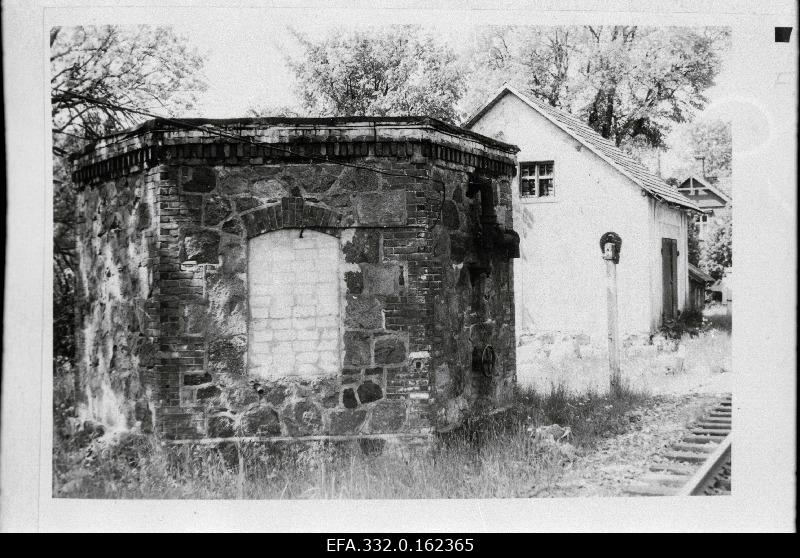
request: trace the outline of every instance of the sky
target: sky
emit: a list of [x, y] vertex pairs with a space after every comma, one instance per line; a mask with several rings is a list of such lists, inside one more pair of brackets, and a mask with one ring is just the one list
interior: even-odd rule
[[[237, 22], [231, 25], [209, 27], [206, 22], [183, 25], [175, 30], [182, 34], [202, 52], [207, 53], [206, 74], [210, 86], [198, 103], [198, 113], [210, 118], [230, 118], [243, 116], [248, 109], [257, 106], [297, 106], [294, 77], [286, 63], [286, 55], [296, 57], [301, 51], [290, 29], [294, 28], [313, 39], [323, 36], [339, 25], [322, 22], [298, 24], [297, 19], [284, 21], [277, 18], [271, 21], [255, 20]], [[458, 51], [466, 46], [464, 28], [459, 25], [437, 25], [428, 27]], [[374, 28], [374, 24], [362, 24]]]
[[283, 52], [293, 46], [293, 40], [286, 26], [254, 22], [237, 25], [218, 26], [210, 29], [204, 25], [188, 25], [186, 29], [180, 29], [199, 50], [207, 55], [205, 71], [209, 87], [199, 100], [197, 112], [204, 117], [215, 118], [242, 117], [249, 108], [266, 105], [294, 105], [293, 77], [285, 63]]
[[[199, 100], [196, 115], [211, 118], [231, 118], [244, 116], [250, 108], [265, 107], [298, 106], [294, 77], [286, 63], [286, 56], [296, 57], [300, 52], [299, 44], [290, 31], [291, 27], [314, 39], [343, 24], [312, 16], [306, 21], [282, 17], [279, 12], [269, 18], [241, 16], [223, 26], [210, 24], [208, 19], [185, 23], [175, 29], [207, 55], [206, 71], [209, 87]], [[735, 96], [735, 85], [730, 67], [730, 53], [725, 53], [722, 71], [717, 77], [715, 86], [705, 92], [710, 101], [706, 108], [696, 116], [695, 122], [705, 118], [719, 118], [730, 120], [735, 106], [725, 101]], [[465, 33], [464, 21], [455, 20], [425, 26], [459, 52], [467, 48], [471, 33]], [[661, 154], [661, 169], [664, 176], [670, 176], [670, 171], [685, 164], [679, 149], [683, 132], [691, 123], [675, 126], [667, 138], [667, 144], [676, 147]], [[375, 20], [360, 23], [351, 19], [345, 28], [350, 29], [359, 26], [375, 27]]]

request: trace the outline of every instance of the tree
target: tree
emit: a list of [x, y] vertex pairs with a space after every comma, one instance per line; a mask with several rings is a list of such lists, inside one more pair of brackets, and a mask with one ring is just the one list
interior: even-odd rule
[[54, 146], [56, 153], [63, 155], [62, 147], [69, 137], [81, 142], [92, 141], [110, 133], [131, 126], [143, 117], [89, 101], [85, 97], [89, 97], [135, 109], [151, 111], [173, 116], [179, 111], [187, 112], [192, 110], [197, 95], [207, 87], [200, 74], [205, 59], [195, 50], [188, 47], [186, 40], [176, 35], [170, 28], [145, 26], [127, 27], [108, 26], [65, 28], [54, 27], [50, 33], [51, 57], [51, 94]]
[[509, 82], [526, 92], [580, 117], [602, 136], [623, 147], [635, 138], [642, 138], [650, 147], [663, 147], [665, 136], [673, 124], [690, 120], [708, 101], [702, 94], [713, 85], [721, 66], [720, 51], [727, 47], [728, 33], [726, 29], [706, 28], [645, 28], [634, 26], [586, 27], [498, 27], [478, 32], [476, 60], [471, 73], [470, 86], [483, 89], [486, 83]]
[[704, 164], [707, 176], [730, 176], [732, 171], [732, 143], [731, 122], [722, 120], [714, 119], [699, 122], [692, 126], [690, 134], [693, 150], [696, 154], [705, 158]]
[[[476, 46], [470, 56], [473, 61], [471, 87], [480, 86], [488, 81], [493, 83], [509, 81], [515, 83], [522, 89], [546, 101], [554, 107], [569, 108], [571, 78], [570, 71], [576, 49], [576, 38], [580, 32], [580, 27], [533, 27], [487, 26], [477, 30]], [[479, 104], [486, 99], [477, 99]]]
[[103, 136], [135, 124], [144, 117], [106, 104], [170, 115], [192, 110], [196, 96], [206, 88], [201, 72], [205, 59], [169, 28], [144, 26], [128, 27], [98, 26], [67, 28], [55, 27], [50, 30], [51, 98], [54, 170], [54, 356], [70, 359], [72, 348], [75, 261], [74, 234], [75, 187], [71, 182], [66, 155]]
[[570, 110], [572, 78], [577, 37], [580, 32], [580, 27], [494, 26], [483, 26], [476, 28], [472, 47], [467, 56], [469, 63], [467, 86], [463, 102], [466, 114], [472, 114], [496, 90], [504, 83], [511, 83], [519, 89], [544, 100], [554, 107]]
[[730, 212], [725, 212], [720, 218], [719, 222], [715, 224], [709, 233], [708, 240], [703, 243], [702, 254], [700, 264], [702, 268], [715, 279], [720, 279], [723, 277], [725, 268], [732, 267], [732, 216]]
[[245, 112], [245, 116], [250, 117], [277, 117], [296, 118], [302, 116], [300, 108], [287, 105], [272, 105], [262, 104], [260, 105], [252, 106]]
[[732, 138], [730, 121], [718, 119], [704, 119], [682, 127], [673, 137], [670, 142], [670, 155], [673, 161], [669, 172], [680, 183], [691, 175], [695, 175], [701, 178], [702, 171], [696, 158], [702, 157], [705, 175], [722, 179], [713, 183], [727, 194], [731, 195], [728, 184], [732, 171]]
[[457, 56], [452, 50], [429, 35], [424, 35], [416, 26], [397, 26], [389, 30], [379, 30], [346, 32], [338, 29], [316, 42], [296, 32], [295, 36], [304, 51], [298, 59], [287, 58], [287, 63], [296, 76], [303, 108], [313, 115], [324, 116], [366, 116], [428, 115], [452, 123], [458, 119], [456, 105], [465, 87], [463, 76]]
[[700, 263], [702, 255], [702, 245], [698, 235], [697, 225], [693, 219], [689, 221], [687, 234], [688, 248], [687, 258], [689, 263], [696, 266], [700, 266]]

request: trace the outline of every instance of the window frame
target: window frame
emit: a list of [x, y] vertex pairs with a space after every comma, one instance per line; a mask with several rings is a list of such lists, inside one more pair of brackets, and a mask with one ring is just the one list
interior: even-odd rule
[[709, 225], [711, 221], [711, 217], [708, 213], [704, 213], [697, 217], [696, 224], [697, 230], [700, 235], [705, 235], [709, 229]]
[[[521, 201], [528, 203], [550, 203], [558, 201], [555, 191], [555, 165], [554, 160], [538, 160], [536, 161], [519, 161], [519, 186], [518, 193]], [[527, 194], [523, 193], [523, 178], [533, 177], [533, 186], [532, 193]], [[541, 180], [550, 180], [549, 191], [552, 193], [541, 195]], [[542, 167], [549, 164], [552, 172], [546, 173], [542, 173]], [[534, 174], [523, 175], [523, 169], [532, 169]], [[525, 181], [530, 183], [530, 180]]]

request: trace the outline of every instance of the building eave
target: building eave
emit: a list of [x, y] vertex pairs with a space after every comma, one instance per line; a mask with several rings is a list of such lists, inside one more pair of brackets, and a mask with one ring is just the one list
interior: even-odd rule
[[732, 197], [727, 194], [719, 188], [710, 183], [705, 180], [700, 178], [695, 175], [689, 175], [681, 184], [681, 186], [686, 183], [690, 181], [698, 182], [702, 185], [701, 188], [707, 189], [719, 197], [727, 204], [732, 204]]
[[684, 209], [700, 213], [704, 213], [696, 204], [681, 193], [676, 188], [674, 194], [675, 198], [667, 198], [660, 194], [653, 188], [648, 186], [638, 179], [629, 171], [609, 157], [593, 144], [571, 130], [565, 125], [542, 109], [527, 96], [508, 84], [504, 84], [491, 99], [473, 114], [464, 124], [464, 128], [470, 129], [493, 107], [507, 94], [511, 94], [515, 96], [528, 106], [589, 150], [621, 174], [630, 180], [639, 187], [648, 195], [658, 201]]

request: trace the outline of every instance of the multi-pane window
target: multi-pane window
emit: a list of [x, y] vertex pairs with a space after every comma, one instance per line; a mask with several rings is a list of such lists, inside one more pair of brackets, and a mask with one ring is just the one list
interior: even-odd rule
[[697, 219], [697, 229], [700, 234], [705, 234], [708, 228], [709, 218], [707, 214], [701, 214]]
[[696, 222], [697, 232], [703, 237], [707, 232], [709, 227], [710, 219], [708, 214], [703, 214], [696, 218]]
[[554, 179], [553, 177], [554, 165], [553, 161], [544, 161], [542, 162], [534, 162], [520, 163], [520, 193], [521, 197], [536, 198], [554, 197]]

